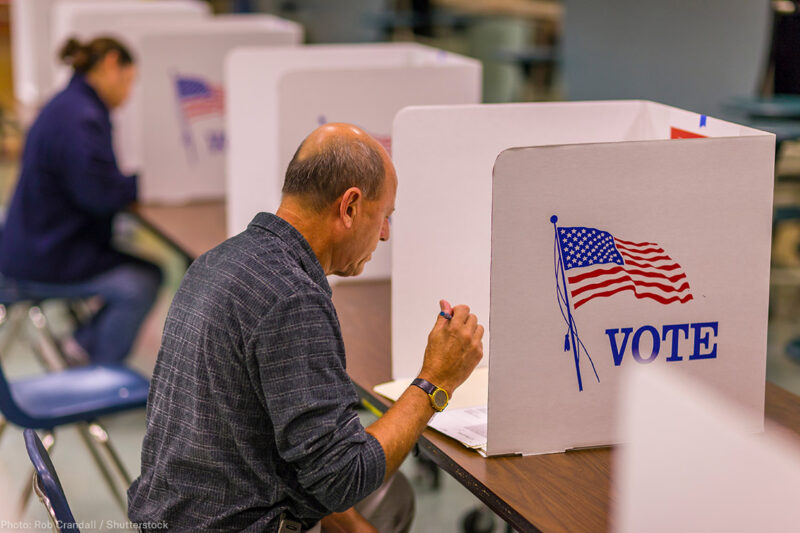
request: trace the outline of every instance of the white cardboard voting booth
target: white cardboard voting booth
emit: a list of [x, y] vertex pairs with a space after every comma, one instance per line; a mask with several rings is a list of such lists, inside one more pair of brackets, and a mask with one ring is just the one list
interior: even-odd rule
[[[228, 163], [228, 232], [233, 235], [243, 230], [257, 212], [277, 210], [286, 168], [300, 143], [313, 129], [326, 122], [347, 122], [359, 125], [389, 148], [392, 121], [396, 113], [405, 106], [423, 104], [464, 104], [480, 102], [481, 70], [478, 61], [416, 44], [391, 44], [309, 46], [296, 49], [243, 49], [234, 51], [227, 60], [226, 83], [229, 99], [227, 122], [230, 144]], [[382, 242], [360, 278], [389, 278], [390, 268], [390, 247]]]
[[183, 24], [177, 30], [159, 31], [149, 28], [141, 35], [140, 48], [142, 54], [140, 87], [142, 170], [140, 176], [140, 192], [143, 200], [153, 202], [174, 202], [223, 197], [226, 192], [226, 159], [229, 143], [224, 116], [232, 101], [225, 93], [223, 76], [225, 57], [230, 51], [242, 46], [274, 46], [300, 45], [303, 39], [302, 29], [298, 24], [270, 15], [229, 15]]
[[[51, 41], [53, 7], [65, 0], [12, 0], [10, 5], [12, 60], [14, 91], [16, 99], [25, 106], [34, 108], [42, 103], [50, 93], [52, 83], [52, 64], [61, 43]], [[83, 0], [69, 0], [74, 3]]]
[[120, 166], [126, 172], [138, 172], [140, 179], [140, 198], [147, 202], [179, 203], [193, 200], [223, 197], [225, 193], [225, 158], [227, 146], [224, 118], [226, 100], [223, 85], [224, 57], [234, 48], [242, 46], [296, 45], [302, 42], [302, 29], [295, 23], [269, 15], [234, 15], [158, 20], [154, 11], [146, 17], [143, 13], [134, 20], [112, 18], [114, 5], [94, 12], [84, 6], [65, 6], [61, 9], [71, 8], [72, 17], [66, 17], [81, 28], [82, 35], [96, 35], [102, 31], [117, 35], [132, 48], [137, 60], [139, 76], [128, 101], [115, 115], [115, 143]]
[[62, 88], [71, 75], [71, 69], [61, 63], [57, 56], [59, 50], [68, 38], [90, 39], [99, 35], [110, 35], [118, 37], [127, 45], [129, 39], [121, 28], [132, 25], [167, 24], [177, 28], [184, 20], [209, 17], [210, 11], [207, 3], [197, 0], [144, 1], [140, 0], [117, 0], [110, 2], [103, 0], [62, 0], [52, 6], [51, 24], [49, 36], [50, 48], [46, 60], [51, 72], [48, 80], [51, 85], [44, 87], [48, 97]]
[[[146, 58], [141, 54], [139, 37], [147, 27], [177, 28], [188, 20], [198, 20], [208, 17], [208, 4], [192, 0], [175, 0], [159, 2], [148, 2], [132, 0], [119, 0], [112, 2], [83, 0], [78, 2], [64, 1], [53, 6], [51, 41], [56, 48], [72, 36], [85, 40], [101, 35], [109, 35], [118, 39], [126, 45], [134, 55], [140, 71]], [[113, 112], [112, 117], [114, 129], [114, 145], [118, 163], [123, 172], [130, 173], [140, 171], [142, 164], [141, 130], [141, 101], [140, 96], [142, 79], [140, 73], [129, 98], [123, 106]], [[55, 49], [48, 61], [50, 71], [50, 86], [46, 88], [46, 98], [65, 86], [71, 75], [71, 69], [57, 61]]]
[[395, 161], [400, 181], [393, 227], [392, 332], [393, 377], [417, 375], [439, 298], [470, 305], [487, 329], [484, 346], [489, 369], [488, 454], [544, 453], [614, 442], [612, 415], [620, 369], [630, 365], [672, 365], [735, 396], [763, 418], [774, 138], [769, 134], [647, 101], [540, 104], [411, 108], [398, 113], [393, 130]]
[[773, 425], [769, 426], [766, 434], [752, 434], [738, 406], [694, 382], [666, 373], [638, 372], [625, 387], [621, 402], [620, 439], [627, 444], [615, 450], [612, 475], [616, 496], [612, 501], [612, 522], [617, 533], [696, 531], [713, 533], [735, 531], [793, 531], [800, 520], [800, 509], [796, 504], [796, 488], [800, 482], [800, 454], [796, 435]]

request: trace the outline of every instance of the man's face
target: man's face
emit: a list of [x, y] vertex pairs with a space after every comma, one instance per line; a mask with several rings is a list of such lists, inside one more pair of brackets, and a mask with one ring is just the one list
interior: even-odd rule
[[339, 264], [343, 265], [333, 273], [342, 276], [355, 276], [361, 274], [366, 263], [371, 259], [379, 241], [387, 241], [390, 236], [390, 223], [389, 218], [394, 210], [394, 206], [397, 187], [397, 179], [392, 169], [385, 177], [380, 195], [376, 200], [362, 200], [361, 215], [356, 217], [352, 229], [352, 233], [342, 245]]

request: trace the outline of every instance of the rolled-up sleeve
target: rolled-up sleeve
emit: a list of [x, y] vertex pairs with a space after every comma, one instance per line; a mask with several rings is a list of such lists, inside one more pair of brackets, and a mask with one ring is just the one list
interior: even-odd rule
[[274, 431], [276, 448], [281, 458], [296, 469], [298, 482], [313, 497], [332, 512], [341, 512], [356, 504], [379, 487], [385, 474], [385, 457], [382, 447], [361, 425], [356, 409], [358, 397], [344, 367], [344, 346], [339, 333], [338, 321], [332, 302], [322, 294], [298, 294], [279, 301], [259, 323], [250, 347], [257, 360], [263, 392]]

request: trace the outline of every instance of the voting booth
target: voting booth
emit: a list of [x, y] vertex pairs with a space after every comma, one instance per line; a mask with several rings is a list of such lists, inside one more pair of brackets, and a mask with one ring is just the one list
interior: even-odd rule
[[[347, 122], [357, 124], [391, 150], [391, 126], [395, 114], [404, 106], [426, 104], [466, 104], [480, 102], [481, 68], [477, 61], [440, 50], [409, 43], [325, 45], [288, 49], [253, 48], [236, 50], [228, 58], [226, 69], [226, 88], [229, 98], [227, 125], [230, 142], [227, 179], [228, 187], [227, 201], [228, 231], [231, 235], [241, 232], [258, 211], [275, 211], [278, 207], [286, 168], [302, 140], [315, 128], [327, 122]], [[359, 279], [389, 278], [391, 264], [388, 244], [381, 243]]]
[[692, 531], [717, 532], [740, 531], [791, 531], [797, 528], [800, 517], [794, 488], [800, 484], [800, 450], [797, 443], [797, 435], [771, 422], [765, 434], [753, 434], [740, 406], [693, 381], [672, 373], [637, 372], [626, 378], [620, 404], [620, 440], [627, 444], [614, 451], [612, 478], [615, 496], [611, 501], [613, 531], [620, 533]]
[[[116, 153], [124, 172], [139, 172], [140, 200], [148, 202], [176, 203], [222, 197], [225, 193], [225, 161], [227, 142], [224, 119], [226, 98], [223, 83], [224, 58], [232, 49], [242, 46], [296, 45], [302, 42], [302, 28], [295, 23], [269, 15], [228, 15], [224, 16], [185, 18], [178, 23], [173, 20], [134, 20], [118, 19], [103, 31], [118, 36], [131, 47], [137, 61], [139, 75], [128, 101], [114, 116]], [[84, 6], [70, 6], [74, 21], [87, 36], [97, 35], [115, 6], [110, 4], [106, 11], [91, 12]]]
[[[43, 103], [49, 95], [53, 83], [52, 76], [52, 65], [62, 43], [51, 41], [53, 21], [53, 7], [67, 0], [12, 0], [10, 4], [12, 60], [14, 92], [16, 99], [26, 107], [34, 108]], [[96, 0], [69, 0], [70, 4], [85, 1], [96, 3]]]
[[[188, 20], [199, 20], [210, 16], [207, 3], [191, 0], [175, 0], [159, 2], [148, 2], [132, 0], [118, 0], [111, 2], [83, 0], [78, 2], [62, 1], [54, 6], [52, 16], [51, 41], [56, 48], [72, 36], [84, 41], [101, 35], [111, 36], [120, 40], [133, 54], [140, 71], [146, 59], [141, 52], [139, 37], [146, 29], [152, 27], [177, 28]], [[123, 105], [111, 114], [114, 128], [114, 148], [118, 163], [123, 172], [130, 173], [139, 171], [142, 165], [141, 130], [141, 89], [142, 79], [141, 71], [128, 99]], [[70, 67], [58, 62], [55, 49], [47, 61], [50, 69], [50, 85], [46, 90], [47, 99], [69, 82], [72, 71]]]
[[614, 443], [613, 415], [621, 369], [633, 365], [650, 368], [667, 365], [719, 388], [750, 408], [752, 426], [759, 428], [763, 418], [774, 151], [774, 135], [651, 102], [613, 101], [576, 103], [422, 107], [405, 109], [396, 118], [393, 131], [395, 162], [400, 180], [393, 229], [392, 326], [392, 365], [394, 378], [415, 376], [421, 366], [426, 340], [441, 299], [468, 304], [487, 328], [484, 345], [489, 371], [488, 418], [488, 454], [543, 453]]

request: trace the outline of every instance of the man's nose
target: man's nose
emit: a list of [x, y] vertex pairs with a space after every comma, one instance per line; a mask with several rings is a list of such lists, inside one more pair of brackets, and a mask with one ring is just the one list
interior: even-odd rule
[[380, 240], [383, 241], [388, 241], [390, 236], [390, 223], [388, 219], [385, 219], [383, 225], [381, 229]]

